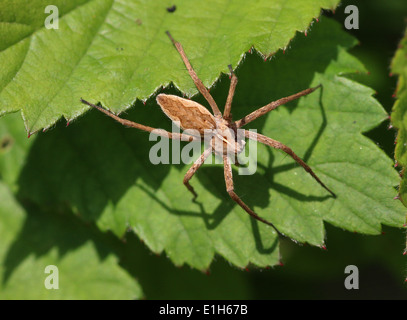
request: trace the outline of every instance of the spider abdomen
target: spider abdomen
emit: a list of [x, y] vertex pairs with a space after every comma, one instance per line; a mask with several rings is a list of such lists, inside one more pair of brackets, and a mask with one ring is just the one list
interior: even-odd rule
[[163, 112], [174, 122], [179, 124], [183, 130], [191, 129], [196, 130], [203, 136], [205, 130], [211, 130], [216, 128], [216, 122], [213, 116], [205, 107], [194, 101], [186, 99], [173, 95], [159, 94], [156, 99]]

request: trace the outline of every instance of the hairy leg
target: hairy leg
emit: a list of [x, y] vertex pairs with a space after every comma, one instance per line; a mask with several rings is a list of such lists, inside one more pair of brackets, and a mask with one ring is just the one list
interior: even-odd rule
[[195, 161], [193, 165], [187, 172], [184, 177], [183, 182], [184, 184], [187, 188], [194, 196], [193, 200], [195, 200], [198, 196], [194, 189], [190, 184], [189, 181], [205, 161], [212, 151], [212, 147], [209, 147], [203, 152], [199, 158]]
[[287, 103], [294, 100], [307, 95], [311, 93], [320, 87], [322, 86], [318, 84], [318, 86], [304, 90], [298, 93], [280, 99], [272, 102], [263, 107], [260, 108], [247, 115], [241, 119], [235, 122], [236, 123], [236, 127], [239, 128], [258, 118], [275, 109], [279, 106]]
[[166, 33], [176, 48], [180, 55], [189, 73], [197, 88], [208, 102], [210, 105], [215, 116], [217, 117], [221, 117], [221, 113], [216, 103], [205, 86], [204, 86], [202, 82], [198, 77], [195, 71], [189, 61], [183, 49], [182, 45], [178, 42], [174, 40], [174, 39], [169, 32], [170, 31], [166, 31]]
[[158, 129], [147, 126], [140, 124], [134, 122], [126, 119], [121, 118], [110, 111], [105, 109], [104, 108], [93, 104], [81, 98], [81, 102], [98, 110], [122, 124], [122, 125], [139, 129], [144, 131], [151, 132], [154, 130], [154, 133], [158, 135], [172, 139], [178, 140], [191, 141], [199, 139], [193, 136], [182, 133], [183, 134], [177, 133], [172, 133], [162, 129]]
[[227, 191], [231, 198], [251, 216], [255, 219], [268, 225], [272, 227], [276, 231], [279, 236], [285, 237], [285, 235], [280, 232], [272, 223], [260, 217], [244, 203], [234, 191], [234, 186], [232, 173], [232, 169], [227, 156], [223, 156], [224, 168], [224, 173]]
[[234, 94], [238, 79], [233, 71], [232, 66], [230, 65], [228, 66], [231, 73], [231, 81], [228, 96], [226, 102], [223, 116], [225, 119], [229, 119], [230, 117], [231, 107]]

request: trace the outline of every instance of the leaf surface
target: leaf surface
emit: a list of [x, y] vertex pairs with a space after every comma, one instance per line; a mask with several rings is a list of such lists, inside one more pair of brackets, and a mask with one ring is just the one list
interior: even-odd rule
[[[405, 206], [407, 206], [407, 178], [405, 174], [405, 169], [407, 165], [407, 122], [406, 118], [407, 106], [407, 30], [405, 35], [401, 41], [391, 64], [391, 72], [398, 75], [398, 81], [397, 88], [395, 93], [396, 101], [392, 109], [391, 120], [393, 126], [398, 129], [398, 132], [396, 141], [395, 156], [397, 166], [400, 166], [402, 175], [399, 190], [399, 195], [400, 199]], [[406, 241], [406, 253], [407, 251], [407, 239]]]

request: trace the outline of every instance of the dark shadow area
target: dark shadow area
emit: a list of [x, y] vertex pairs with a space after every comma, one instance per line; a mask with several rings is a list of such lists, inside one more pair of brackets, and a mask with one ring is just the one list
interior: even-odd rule
[[[254, 271], [249, 276], [252, 281], [252, 291], [255, 299], [304, 299], [323, 300], [348, 299], [352, 300], [365, 299], [407, 299], [407, 292], [404, 281], [405, 275], [405, 260], [402, 254], [403, 244], [406, 235], [394, 228], [384, 228], [385, 234], [381, 236], [368, 236], [346, 232], [331, 225], [325, 224], [328, 235], [327, 250], [309, 246], [299, 246], [289, 241], [283, 241], [280, 246], [284, 264], [283, 268], [276, 268], [266, 274]], [[344, 284], [346, 277], [350, 275], [345, 273], [345, 269], [349, 264], [358, 267], [358, 281], [359, 289], [347, 290]]]

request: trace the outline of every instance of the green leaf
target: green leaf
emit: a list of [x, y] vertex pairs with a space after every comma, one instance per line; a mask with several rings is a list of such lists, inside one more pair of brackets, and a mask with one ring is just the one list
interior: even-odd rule
[[[142, 297], [141, 289], [135, 280], [118, 266], [116, 257], [109, 252], [109, 248], [96, 237], [92, 236], [89, 228], [84, 227], [66, 216], [49, 214], [36, 209], [22, 207], [15, 199], [6, 185], [0, 180], [0, 290], [2, 299], [133, 299]], [[44, 284], [48, 276], [55, 276], [55, 271], [45, 273], [45, 268], [50, 265], [56, 266], [58, 270], [58, 289], [47, 289]]]
[[[392, 61], [391, 67], [392, 73], [399, 75], [397, 88], [395, 93], [397, 99], [393, 107], [391, 117], [392, 125], [398, 129], [397, 144], [396, 142], [395, 155], [396, 163], [402, 167], [405, 168], [407, 164], [407, 139], [406, 135], [407, 131], [407, 124], [404, 116], [407, 109], [407, 32], [405, 36], [401, 41], [398, 49]], [[407, 206], [407, 195], [406, 178], [404, 175], [399, 189], [401, 201]]]
[[22, 128], [21, 116], [17, 113], [14, 113], [1, 121], [0, 130], [0, 179], [9, 186], [12, 191], [16, 192], [18, 188], [17, 180], [25, 162], [25, 158], [32, 144], [32, 140], [27, 139], [26, 133]]
[[[339, 196], [334, 200], [300, 167], [283, 153], [258, 145], [258, 171], [251, 176], [234, 175], [237, 194], [261, 216], [276, 224], [280, 230], [295, 240], [321, 246], [325, 245], [324, 221], [349, 231], [370, 234], [381, 234], [381, 224], [399, 227], [404, 223], [404, 207], [392, 198], [398, 193], [394, 188], [398, 181], [398, 175], [392, 166], [392, 162], [378, 146], [362, 134], [374, 127], [388, 117], [385, 111], [372, 96], [373, 90], [348, 79], [346, 75], [358, 71], [365, 72], [363, 65], [346, 51], [357, 42], [341, 29], [340, 25], [328, 19], [320, 19], [306, 37], [299, 32], [285, 53], [279, 51], [272, 60], [265, 62], [257, 53], [247, 54], [237, 73], [239, 80], [232, 110], [235, 120], [271, 101], [321, 83], [324, 88], [296, 102], [281, 107], [249, 126], [289, 146], [308, 163], [323, 181]], [[199, 195], [197, 204], [191, 201], [191, 195], [181, 183], [188, 165], [152, 165], [149, 159], [149, 150], [155, 143], [143, 132], [126, 128], [95, 110], [67, 128], [60, 124], [54, 129], [38, 135], [32, 144], [16, 182], [20, 197], [29, 199], [41, 205], [66, 205], [86, 220], [95, 221], [101, 230], [111, 230], [120, 238], [129, 227], [156, 253], [164, 252], [177, 266], [186, 263], [198, 269], [206, 269], [216, 253], [237, 266], [243, 267], [250, 263], [260, 266], [274, 265], [279, 262], [278, 241], [272, 229], [251, 219], [241, 208], [236, 206], [226, 193], [222, 167], [218, 165], [206, 165], [199, 169], [191, 182]], [[139, 101], [125, 117], [150, 126], [170, 129], [171, 125], [152, 98], [144, 105]], [[211, 91], [220, 106], [226, 99], [229, 81], [225, 74]], [[168, 88], [165, 92], [180, 94], [174, 89]]]
[[[174, 37], [184, 45], [187, 54], [205, 85], [211, 86], [222, 71], [226, 71], [229, 64], [236, 66], [245, 52], [253, 46], [266, 56], [287, 45], [297, 30], [306, 30], [312, 18], [319, 16], [321, 8], [334, 8], [340, 0], [308, 0], [299, 2], [280, 0], [263, 0], [248, 4], [244, 0], [234, 1], [217, 0], [199, 1], [181, 0], [175, 1], [91, 0], [57, 0], [51, 3], [59, 8], [59, 29], [46, 29], [43, 22], [50, 14], [44, 14], [47, 1], [0, 0], [0, 7], [0, 101], [0, 114], [21, 110], [29, 134], [51, 126], [62, 117], [69, 121], [83, 114], [89, 108], [78, 101], [82, 97], [95, 102], [99, 101], [113, 110], [122, 111], [128, 108], [138, 99], [146, 100], [160, 87], [168, 85], [171, 81], [184, 92], [191, 96], [197, 92], [178, 54], [164, 32], [170, 30]], [[165, 9], [175, 4], [177, 10], [171, 14]]]
[[[405, 174], [405, 169], [407, 165], [407, 122], [405, 116], [407, 109], [407, 30], [399, 45], [399, 48], [396, 52], [395, 56], [392, 61], [391, 67], [392, 73], [399, 75], [397, 88], [396, 91], [396, 101], [393, 107], [391, 117], [392, 125], [398, 129], [395, 152], [395, 157], [397, 165], [401, 167], [402, 177], [399, 189], [399, 195], [400, 199], [405, 206], [407, 206], [407, 178]], [[407, 251], [407, 239], [406, 241], [406, 253]]]

